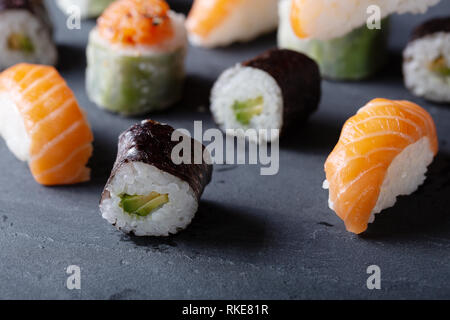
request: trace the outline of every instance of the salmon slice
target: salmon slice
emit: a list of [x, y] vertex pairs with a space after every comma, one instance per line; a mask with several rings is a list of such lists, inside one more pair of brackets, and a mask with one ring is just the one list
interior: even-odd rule
[[429, 7], [436, 5], [441, 0], [423, 0], [419, 1], [415, 0], [347, 0], [291, 0], [291, 14], [290, 18], [293, 31], [300, 38], [310, 38], [326, 40], [343, 37], [353, 30], [364, 26], [371, 23], [375, 20], [387, 17], [394, 13], [404, 14], [405, 13], [425, 13]]
[[19, 64], [4, 71], [0, 76], [0, 94], [6, 94], [18, 112], [30, 141], [28, 159], [29, 165], [34, 178], [38, 183], [48, 186], [52, 185], [71, 184], [88, 181], [90, 177], [90, 171], [86, 166], [93, 150], [92, 146], [93, 136], [89, 124], [83, 111], [79, 106], [73, 93], [64, 80], [53, 67], [27, 64]]
[[229, 17], [231, 14], [244, 0], [196, 0], [188, 16], [187, 23], [187, 27], [188, 31], [197, 35], [200, 37], [205, 38]]
[[247, 42], [261, 35], [276, 29], [278, 22], [277, 8], [278, 0], [195, 0], [191, 10], [186, 21], [186, 26], [191, 43], [195, 45], [210, 48], [226, 46], [235, 42]]
[[358, 111], [358, 113], [347, 121], [344, 126], [338, 143], [326, 161], [325, 166], [326, 177], [329, 190], [329, 198], [330, 206], [345, 223], [347, 230], [359, 234], [366, 230], [380, 195], [380, 191], [392, 163], [406, 148], [415, 144], [424, 138], [428, 139], [429, 151], [434, 156], [438, 151], [438, 141], [435, 125], [430, 115], [418, 105], [407, 101], [393, 101], [385, 99], [374, 99]]
[[173, 37], [174, 32], [170, 18], [168, 14], [170, 10], [169, 6], [165, 1], [159, 0], [119, 0], [112, 3], [104, 12], [98, 20], [98, 29], [100, 36], [112, 43], [127, 45], [157, 45]]

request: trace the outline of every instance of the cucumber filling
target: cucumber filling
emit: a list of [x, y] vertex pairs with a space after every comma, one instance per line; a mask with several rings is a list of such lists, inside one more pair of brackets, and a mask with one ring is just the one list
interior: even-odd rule
[[19, 33], [12, 33], [8, 38], [8, 48], [12, 50], [16, 50], [25, 52], [30, 54], [34, 52], [34, 46], [32, 41], [31, 40], [27, 35]]
[[237, 121], [243, 125], [248, 125], [253, 117], [259, 115], [263, 112], [263, 108], [264, 100], [262, 96], [253, 99], [249, 99], [244, 101], [235, 101], [232, 107]]
[[123, 210], [129, 214], [145, 217], [151, 214], [160, 208], [165, 204], [169, 202], [168, 194], [160, 194], [156, 192], [152, 192], [147, 195], [132, 195], [124, 194], [120, 196], [121, 201], [120, 201], [119, 205]]
[[446, 59], [442, 56], [441, 56], [430, 63], [429, 68], [431, 71], [436, 73], [440, 75], [445, 77], [449, 77], [450, 75], [450, 66], [447, 65]]

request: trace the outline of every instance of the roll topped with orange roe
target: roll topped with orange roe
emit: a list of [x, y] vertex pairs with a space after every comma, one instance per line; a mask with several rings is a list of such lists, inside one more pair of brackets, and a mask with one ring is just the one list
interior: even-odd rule
[[98, 20], [98, 31], [101, 36], [113, 43], [120, 43], [124, 45], [155, 45], [172, 38], [174, 33], [172, 23], [169, 16], [170, 8], [166, 2], [161, 0], [129, 0], [125, 1], [119, 1], [114, 5], [110, 6]]
[[187, 48], [187, 37], [184, 25], [184, 16], [171, 11], [169, 6], [164, 0], [118, 0], [111, 4], [98, 19], [96, 27], [91, 32], [87, 49], [88, 66], [86, 76], [87, 89], [90, 99], [100, 107], [110, 111], [124, 115], [137, 115], [168, 108], [180, 98], [185, 77], [184, 64]]

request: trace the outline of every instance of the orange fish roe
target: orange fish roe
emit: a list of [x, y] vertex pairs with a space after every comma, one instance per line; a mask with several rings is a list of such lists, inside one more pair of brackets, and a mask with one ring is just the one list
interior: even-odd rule
[[98, 29], [100, 36], [113, 43], [120, 43], [126, 45], [156, 45], [172, 37], [174, 32], [172, 26], [168, 13], [170, 9], [169, 5], [163, 0], [118, 0], [109, 6], [98, 20]]

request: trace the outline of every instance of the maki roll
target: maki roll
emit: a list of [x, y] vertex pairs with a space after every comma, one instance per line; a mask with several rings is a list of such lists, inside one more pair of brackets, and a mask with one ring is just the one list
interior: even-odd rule
[[21, 62], [25, 62], [52, 65], [56, 64], [57, 56], [57, 51], [52, 39], [52, 30], [49, 18], [45, 7], [43, 1], [39, 0], [0, 0], [0, 69], [5, 69]]
[[[198, 203], [204, 189], [211, 179], [212, 171], [212, 166], [202, 160], [200, 164], [195, 164], [193, 156], [191, 164], [175, 164], [172, 155], [173, 150], [178, 143], [172, 141], [173, 127], [147, 120], [135, 125], [120, 135], [119, 140], [117, 158], [110, 177], [103, 192], [100, 207], [103, 218], [125, 233], [133, 233], [138, 236], [166, 236], [174, 234], [188, 226], [198, 209]], [[198, 147], [205, 152], [205, 147], [195, 140], [185, 136], [191, 142], [192, 150]]]
[[38, 183], [47, 186], [73, 184], [88, 181], [90, 177], [90, 170], [86, 165], [93, 151], [92, 143], [93, 137], [88, 121], [83, 111], [78, 104], [74, 95], [64, 80], [54, 68], [49, 66], [25, 64], [19, 64], [8, 69], [0, 74], [0, 136], [4, 138], [8, 147], [18, 159], [28, 162], [32, 175]]
[[100, 107], [126, 116], [142, 114], [167, 108], [180, 99], [185, 76], [184, 63], [187, 47], [187, 37], [184, 25], [184, 16], [171, 11], [167, 3], [161, 0], [118, 0], [109, 6], [98, 20], [97, 27], [91, 31], [87, 49], [87, 59], [88, 65], [86, 75], [87, 92], [90, 99]]
[[429, 113], [418, 105], [407, 101], [395, 101], [384, 99], [374, 99], [361, 109], [345, 123], [338, 143], [326, 161], [325, 165], [326, 179], [324, 183], [324, 188], [329, 189], [329, 206], [344, 221], [348, 231], [358, 234], [364, 232], [367, 228], [369, 223], [373, 222], [376, 214], [387, 208], [391, 207], [395, 204], [397, 196], [412, 194], [425, 180], [425, 174], [434, 157], [438, 151], [438, 142], [435, 124]]
[[[411, 0], [379, 0], [349, 1], [345, 4], [339, 0], [282, 0], [279, 4], [279, 17], [278, 42], [279, 47], [298, 51], [306, 54], [315, 60], [319, 65], [323, 76], [330, 79], [339, 80], [358, 80], [366, 78], [378, 71], [387, 61], [388, 53], [387, 46], [389, 31], [389, 14], [396, 12], [400, 13], [409, 12], [417, 13], [426, 11], [427, 7], [436, 4], [440, 0], [427, 0], [423, 1]], [[380, 18], [385, 18], [380, 21], [379, 28], [369, 29], [367, 25], [368, 16], [367, 9], [375, 5], [380, 8]]]
[[403, 69], [405, 85], [414, 94], [432, 101], [440, 103], [450, 103], [450, 17], [445, 17], [431, 20], [417, 27], [413, 33], [411, 39], [404, 52], [404, 60]]
[[[245, 135], [244, 130], [255, 129], [258, 133], [256, 137], [247, 137], [253, 142], [275, 141], [279, 139], [280, 131], [299, 124], [310, 116], [318, 107], [321, 95], [321, 79], [318, 66], [314, 61], [302, 54], [294, 51], [272, 49], [253, 59], [237, 65], [225, 71], [216, 82], [211, 92], [211, 111], [216, 122], [228, 135], [240, 136]], [[227, 130], [229, 129], [244, 129], [242, 130]]]
[[71, 7], [75, 6], [80, 9], [81, 18], [94, 18], [99, 16], [114, 0], [57, 0], [56, 2], [62, 11], [66, 13], [70, 11]]
[[192, 44], [209, 48], [228, 45], [234, 42], [239, 42], [249, 41], [262, 34], [275, 30], [277, 25], [277, 4], [278, 0], [195, 0], [187, 20], [187, 27], [189, 34], [189, 38]]

